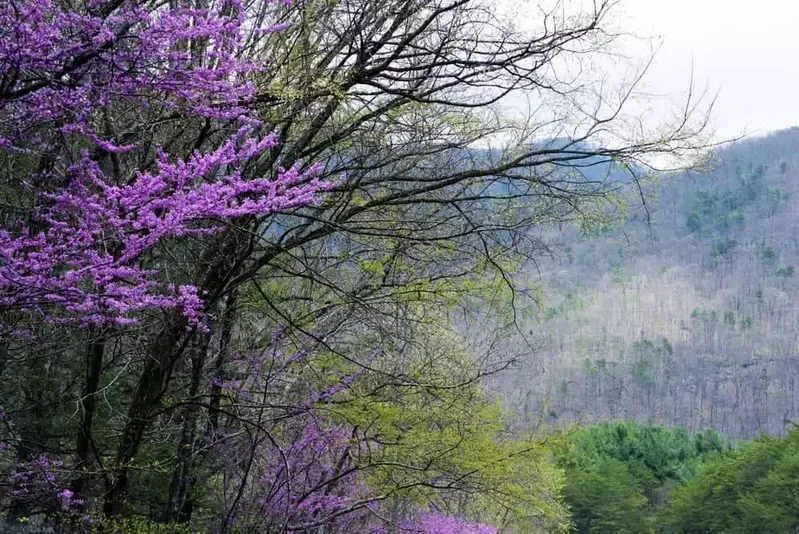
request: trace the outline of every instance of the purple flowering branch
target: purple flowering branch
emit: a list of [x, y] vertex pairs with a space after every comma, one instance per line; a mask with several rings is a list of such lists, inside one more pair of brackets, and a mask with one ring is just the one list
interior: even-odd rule
[[[278, 386], [297, 380], [296, 367], [311, 364], [313, 350], [307, 349], [283, 354], [277, 347], [281, 338], [277, 336], [272, 347], [249, 358], [240, 358], [234, 365], [245, 372], [239, 378], [213, 382], [231, 396], [230, 403], [235, 406], [240, 417], [246, 417], [246, 412], [267, 408], [272, 414], [269, 428], [263, 427], [263, 419], [253, 418], [247, 423], [253, 431], [216, 442], [219, 456], [228, 460], [229, 478], [243, 480], [238, 492], [249, 496], [238, 500], [253, 503], [235, 510], [239, 524], [261, 529], [293, 532], [311, 529], [324, 525], [344, 531], [361, 531], [373, 534], [386, 534], [390, 531], [430, 534], [497, 534], [495, 528], [433, 511], [427, 512], [417, 510], [401, 521], [388, 521], [380, 508], [399, 494], [393, 490], [386, 493], [369, 488], [364, 475], [371, 469], [386, 464], [379, 462], [361, 463], [365, 438], [353, 427], [342, 421], [333, 421], [320, 405], [340, 399], [365, 376], [366, 369], [382, 352], [374, 351], [366, 365], [355, 372], [343, 374], [331, 385], [311, 385], [311, 391], [292, 401], [285, 399], [286, 391], [278, 392]], [[249, 466], [252, 484], [246, 485], [247, 476], [236, 475], [243, 465]], [[380, 445], [369, 443], [371, 450]], [[243, 464], [241, 458], [253, 459]]]
[[[0, 1], [0, 151], [55, 153], [52, 169], [33, 174], [27, 185], [36, 205], [17, 227], [0, 230], [0, 309], [33, 314], [49, 322], [91, 326], [128, 325], [136, 322], [141, 311], [178, 308], [192, 325], [197, 325], [206, 303], [195, 284], [171, 285], [157, 268], [144, 268], [148, 256], [167, 239], [210, 235], [242, 217], [263, 215], [306, 205], [332, 186], [317, 179], [321, 167], [296, 165], [278, 171], [274, 178], [245, 177], [245, 166], [276, 145], [276, 134], [259, 135], [260, 124], [241, 104], [254, 94], [247, 76], [261, 68], [239, 59], [245, 10], [234, 0], [213, 1], [208, 9], [164, 8], [153, 10], [133, 1], [106, 2], [90, 0], [80, 9], [68, 9], [50, 0]], [[100, 136], [93, 125], [99, 114], [118, 105], [145, 111], [156, 104], [184, 116], [238, 124], [237, 130], [215, 149], [176, 158], [159, 149], [154, 171], [134, 170], [124, 183], [104, 169], [97, 158], [106, 153], [133, 157], [139, 150], [135, 142], [120, 143]], [[75, 137], [96, 148], [73, 153], [58, 146]]]

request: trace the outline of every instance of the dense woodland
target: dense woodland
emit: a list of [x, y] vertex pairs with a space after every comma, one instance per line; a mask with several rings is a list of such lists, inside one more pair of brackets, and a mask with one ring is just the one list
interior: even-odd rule
[[570, 509], [575, 531], [583, 533], [617, 532], [622, 533], [709, 533], [796, 532], [799, 527], [799, 505], [796, 498], [799, 473], [799, 433], [795, 427], [780, 439], [762, 435], [752, 441], [735, 444], [713, 430], [706, 430], [690, 435], [683, 429], [672, 429], [654, 424], [620, 421], [603, 423], [571, 432], [566, 450], [557, 459], [567, 474], [564, 498]]
[[707, 132], [713, 101], [691, 88], [668, 102], [668, 120], [648, 111], [653, 98], [642, 85], [651, 56], [628, 57], [617, 1], [504, 3], [487, 0], [0, 0], [0, 470], [0, 529], [33, 532], [474, 534], [566, 532], [796, 532], [798, 462], [793, 352], [799, 249], [793, 233], [798, 131], [723, 146]]
[[552, 256], [540, 265], [543, 293], [538, 310], [527, 326], [539, 342], [536, 356], [522, 363], [518, 371], [501, 377], [499, 387], [530, 417], [543, 417], [552, 422], [596, 421], [619, 418], [652, 419], [663, 424], [685, 427], [691, 432], [711, 428], [737, 439], [749, 439], [763, 432], [776, 436], [785, 434], [799, 417], [797, 319], [799, 248], [799, 219], [795, 201], [799, 196], [799, 130], [793, 129], [741, 141], [717, 151], [704, 171], [652, 177], [646, 205], [631, 203], [627, 220], [586, 230], [550, 234]]

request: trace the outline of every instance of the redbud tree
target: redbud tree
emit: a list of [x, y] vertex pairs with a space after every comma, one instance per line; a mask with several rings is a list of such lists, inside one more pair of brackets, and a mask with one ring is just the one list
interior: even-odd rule
[[[211, 234], [242, 217], [265, 214], [311, 203], [316, 193], [329, 187], [313, 177], [319, 168], [297, 165], [272, 177], [244, 178], [242, 169], [276, 145], [275, 136], [247, 111], [246, 103], [254, 91], [246, 77], [264, 67], [238, 60], [245, 13], [235, 1], [214, 2], [208, 9], [160, 8], [148, 3], [88, 1], [70, 9], [50, 0], [4, 1], [0, 6], [0, 146], [4, 152], [22, 157], [47, 155], [47, 164], [20, 177], [17, 186], [28, 194], [27, 209], [0, 233], [0, 307], [34, 316], [45, 321], [89, 325], [132, 324], [138, 312], [156, 308], [179, 308], [193, 326], [203, 312], [203, 297], [194, 285], [171, 285], [146, 258], [166, 239]], [[163, 147], [125, 141], [126, 132], [110, 133], [102, 121], [115, 121], [109, 114], [146, 115], [156, 106], [177, 115], [218, 123], [224, 134], [212, 151], [193, 150], [188, 156], [171, 154]], [[111, 155], [128, 160], [150, 158], [148, 165], [125, 172], [102, 164]]]
[[[3, 191], [9, 208], [0, 232], [0, 335], [5, 339], [33, 337], [38, 325], [99, 331], [134, 329], [147, 317], [160, 313], [178, 313], [187, 329], [202, 331], [208, 308], [205, 289], [191, 280], [172, 281], [164, 251], [180, 241], [211, 239], [248, 219], [313, 204], [337, 182], [319, 180], [320, 166], [301, 162], [261, 177], [248, 170], [278, 145], [278, 133], [268, 129], [251, 109], [255, 93], [253, 81], [269, 64], [249, 62], [244, 50], [246, 36], [281, 31], [282, 25], [255, 26], [238, 0], [219, 0], [200, 5], [115, 0], [85, 0], [78, 2], [0, 0], [0, 154], [14, 165]], [[248, 459], [260, 458], [251, 478], [261, 487], [246, 510], [249, 523], [278, 528], [301, 524], [380, 529], [380, 499], [373, 498], [358, 468], [348, 459], [359, 444], [352, 440], [352, 428], [327, 422], [313, 412], [313, 407], [346, 391], [360, 376], [357, 372], [315, 392], [289, 410], [279, 439], [257, 442]], [[13, 432], [13, 422], [4, 420], [8, 426], [3, 445], [8, 450], [18, 447], [18, 460], [9, 475], [11, 500], [29, 509], [89, 523], [96, 521], [82, 483], [71, 482], [69, 466], [44, 454], [29, 457], [22, 439]], [[440, 514], [416, 515], [398, 528], [423, 532], [490, 532], [489, 527], [478, 527]], [[177, 120], [208, 132], [206, 142], [183, 148], [171, 143], [163, 125]], [[242, 382], [217, 381], [212, 384], [233, 396], [246, 396], [244, 384], [258, 384], [261, 361]], [[242, 455], [238, 441], [222, 434], [215, 454]], [[223, 531], [236, 523], [235, 504], [223, 516]], [[241, 476], [241, 464], [227, 466], [234, 476]]]

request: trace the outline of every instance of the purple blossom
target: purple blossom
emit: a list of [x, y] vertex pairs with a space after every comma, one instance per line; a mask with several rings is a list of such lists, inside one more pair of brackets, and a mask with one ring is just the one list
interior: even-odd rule
[[415, 518], [401, 526], [405, 529], [418, 532], [425, 534], [497, 534], [497, 530], [491, 526], [472, 522], [459, 518], [432, 512], [420, 514]]
[[[58, 170], [31, 176], [28, 185], [40, 198], [25, 225], [0, 231], [0, 308], [31, 312], [55, 324], [98, 325], [135, 323], [140, 312], [156, 309], [179, 309], [192, 327], [199, 325], [206, 303], [195, 285], [170, 286], [157, 268], [144, 268], [145, 259], [167, 239], [214, 234], [241, 217], [263, 215], [309, 204], [332, 185], [318, 181], [320, 166], [298, 164], [279, 171], [274, 178], [244, 176], [245, 165], [276, 145], [276, 134], [261, 132], [260, 123], [245, 106], [255, 91], [247, 76], [261, 68], [240, 59], [244, 9], [228, 9], [233, 0], [213, 1], [208, 9], [169, 8], [149, 10], [137, 2], [125, 1], [101, 16], [105, 2], [92, 0], [82, 8], [69, 8], [51, 0], [32, 0], [12, 3], [0, 0], [0, 79], [9, 82], [0, 86], [0, 132], [15, 132], [0, 138], [0, 150], [19, 152], [54, 151], [62, 136], [94, 147], [70, 156], [56, 152]], [[108, 174], [96, 160], [104, 153], [133, 156], [140, 149], [136, 143], [110, 139], [94, 130], [94, 117], [104, 108], [117, 105], [148, 110], [154, 103], [188, 117], [232, 121], [238, 128], [215, 149], [177, 158], [161, 150], [153, 171], [136, 171], [123, 180]], [[186, 53], [179, 43], [188, 40], [204, 40], [208, 45], [200, 52]], [[54, 188], [29, 185], [33, 183], [64, 184]], [[55, 122], [62, 125], [55, 131], [45, 127]]]
[[64, 468], [61, 461], [53, 459], [46, 454], [41, 454], [27, 461], [18, 463], [15, 469], [9, 474], [8, 481], [11, 487], [11, 494], [18, 499], [27, 500], [45, 508], [49, 507], [52, 511], [59, 510], [72, 509], [83, 504], [82, 500], [74, 498], [74, 494], [69, 490], [62, 487], [60, 479]]
[[68, 489], [62, 489], [57, 495], [61, 503], [61, 509], [65, 511], [72, 511], [83, 506], [84, 500], [75, 498], [74, 492]]

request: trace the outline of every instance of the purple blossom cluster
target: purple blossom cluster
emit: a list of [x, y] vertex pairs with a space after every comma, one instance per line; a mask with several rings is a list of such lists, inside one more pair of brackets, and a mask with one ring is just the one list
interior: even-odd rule
[[[185, 285], [176, 287], [157, 282], [157, 272], [139, 267], [142, 257], [165, 238], [211, 233], [221, 228], [219, 224], [197, 224], [210, 220], [222, 220], [274, 211], [311, 203], [314, 193], [326, 187], [313, 177], [316, 167], [303, 171], [296, 167], [281, 173], [277, 179], [242, 180], [235, 165], [274, 145], [272, 135], [260, 141], [246, 140], [238, 148], [236, 137], [211, 154], [195, 154], [186, 161], [170, 162], [162, 152], [155, 173], [137, 173], [134, 182], [123, 186], [109, 185], [98, 165], [84, 152], [80, 161], [68, 169], [69, 185], [52, 194], [44, 194], [50, 203], [37, 214], [48, 230], [33, 234], [25, 227], [19, 235], [0, 230], [0, 280], [3, 288], [0, 306], [42, 310], [44, 303], [61, 306], [73, 322], [78, 318], [83, 325], [111, 322], [122, 324], [132, 323], [131, 313], [150, 308], [180, 307], [191, 321], [197, 323], [204, 303], [194, 286]], [[221, 165], [232, 169], [211, 183], [201, 181]]]
[[18, 496], [28, 494], [35, 490], [41, 490], [43, 486], [48, 490], [57, 493], [56, 474], [56, 469], [62, 469], [63, 465], [60, 461], [51, 460], [46, 454], [42, 454], [28, 461], [19, 463], [16, 470], [9, 477], [9, 481], [15, 489], [11, 493]]
[[260, 477], [261, 487], [265, 490], [259, 501], [263, 512], [272, 518], [283, 518], [295, 523], [312, 522], [343, 509], [365, 495], [367, 487], [357, 478], [357, 473], [349, 458], [352, 434], [340, 427], [327, 424], [318, 418], [306, 417], [298, 421], [296, 433], [282, 448], [280, 453], [267, 456]]
[[33, 503], [37, 508], [49, 512], [63, 512], [74, 513], [80, 511], [84, 505], [84, 501], [76, 496], [73, 491], [64, 487], [60, 480], [60, 474], [65, 472], [62, 461], [53, 459], [45, 454], [41, 454], [31, 459], [18, 463], [15, 470], [9, 475], [9, 484], [12, 489], [10, 493], [17, 501], [27, 501]]
[[[266, 530], [284, 528], [301, 529], [311, 525], [324, 525], [339, 532], [367, 532], [371, 534], [387, 534], [397, 532], [412, 532], [424, 534], [497, 534], [493, 527], [436, 512], [413, 511], [408, 518], [398, 522], [384, 522], [389, 515], [367, 482], [368, 467], [360, 464], [358, 460], [380, 449], [380, 444], [366, 439], [357, 429], [343, 421], [334, 421], [326, 415], [328, 404], [340, 400], [368, 373], [367, 369], [383, 352], [376, 350], [356, 372], [342, 373], [334, 384], [308, 388], [312, 391], [291, 403], [272, 406], [269, 419], [274, 422], [267, 436], [245, 439], [227, 437], [222, 434], [215, 436], [217, 453], [226, 465], [231, 479], [240, 479], [245, 471], [254, 473], [249, 500], [253, 506], [238, 511], [239, 523]], [[212, 383], [230, 395], [232, 403], [250, 404], [256, 399], [277, 398], [276, 390], [300, 381], [299, 368], [312, 362], [313, 351], [307, 348], [286, 353], [277, 350], [282, 337], [275, 335], [272, 349], [237, 359], [232, 366], [239, 369], [238, 378], [211, 379]], [[241, 458], [254, 458], [252, 463], [242, 463]]]
[[498, 531], [492, 526], [470, 522], [463, 519], [434, 512], [428, 512], [419, 514], [411, 520], [403, 522], [400, 526], [404, 531], [416, 532], [424, 534], [497, 534]]
[[[3, 145], [20, 148], [47, 148], [53, 145], [38, 135], [42, 126], [57, 127], [62, 134], [83, 134], [107, 151], [120, 152], [133, 148], [101, 140], [91, 127], [93, 114], [99, 109], [122, 101], [134, 103], [146, 108], [155, 103], [199, 116], [234, 119], [247, 113], [241, 105], [252, 93], [253, 87], [246, 82], [246, 74], [256, 69], [237, 58], [240, 47], [244, 11], [236, 0], [214, 1], [208, 9], [171, 8], [154, 10], [139, 2], [98, 0], [85, 0], [69, 6], [49, 0], [27, 0], [23, 2], [3, 0], [0, 4], [0, 77], [3, 81], [0, 91], [0, 131], [5, 132]], [[201, 51], [184, 45], [193, 41], [206, 41]]]
[[[132, 324], [142, 310], [179, 308], [191, 324], [197, 324], [204, 307], [202, 291], [192, 284], [170, 285], [156, 267], [146, 268], [148, 254], [167, 239], [212, 234], [241, 217], [267, 214], [312, 203], [317, 193], [331, 186], [318, 180], [319, 167], [296, 165], [269, 178], [244, 177], [244, 166], [275, 146], [275, 134], [266, 133], [244, 106], [254, 91], [246, 77], [257, 68], [240, 59], [245, 10], [234, 0], [213, 1], [208, 9], [166, 8], [150, 9], [135, 1], [86, 0], [76, 9], [50, 0], [0, 1], [0, 150], [32, 154], [52, 153], [52, 164], [20, 179], [35, 201], [18, 224], [0, 231], [0, 308], [33, 313], [51, 322], [81, 325]], [[159, 149], [153, 170], [133, 170], [123, 177], [100, 164], [107, 153], [134, 158], [144, 149], [131, 142], [103, 138], [97, 131], [101, 115], [111, 109], [142, 115], [157, 105], [161, 113], [218, 121], [232, 132], [217, 148], [181, 157]], [[118, 138], [136, 138], [136, 130], [114, 134]]]

